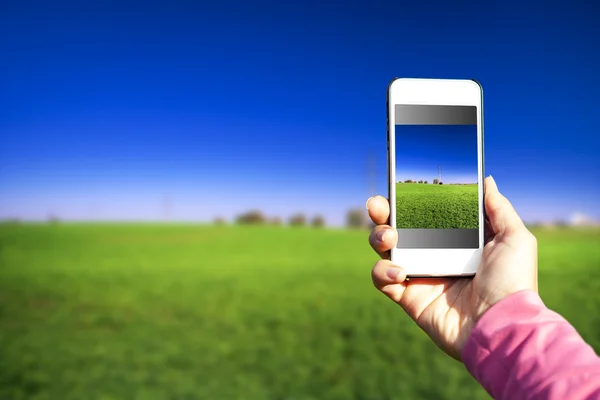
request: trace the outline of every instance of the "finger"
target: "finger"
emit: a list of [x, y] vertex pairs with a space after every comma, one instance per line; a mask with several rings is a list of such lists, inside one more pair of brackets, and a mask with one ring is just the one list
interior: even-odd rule
[[494, 239], [495, 235], [494, 231], [488, 218], [487, 213], [484, 217], [484, 228], [485, 244], [486, 244]]
[[495, 236], [495, 234], [488, 219], [486, 217], [485, 222], [485, 239], [484, 237], [485, 242], [484, 243], [486, 244], [493, 240]]
[[520, 230], [524, 228], [524, 224], [508, 199], [500, 193], [494, 180], [490, 175], [484, 180], [485, 195], [484, 199], [486, 212], [488, 218], [492, 229], [495, 234], [509, 234]]
[[372, 221], [377, 225], [389, 224], [389, 220], [390, 212], [389, 203], [387, 199], [381, 196], [377, 195], [368, 199], [366, 205], [369, 215]]
[[369, 236], [369, 242], [372, 248], [383, 258], [387, 258], [387, 252], [393, 248], [397, 243], [398, 238], [397, 231], [393, 229], [388, 225], [379, 225], [374, 228]]
[[375, 287], [396, 303], [400, 303], [403, 294], [406, 288], [406, 274], [403, 268], [393, 264], [388, 260], [379, 260], [372, 269], [372, 280]]

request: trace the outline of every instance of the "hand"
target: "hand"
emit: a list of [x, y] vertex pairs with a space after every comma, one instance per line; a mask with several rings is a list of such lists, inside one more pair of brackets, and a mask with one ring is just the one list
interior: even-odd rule
[[402, 268], [393, 264], [388, 260], [389, 250], [396, 245], [398, 238], [397, 231], [388, 226], [390, 211], [388, 200], [380, 196], [370, 198], [367, 202], [367, 208], [371, 219], [377, 225], [370, 234], [369, 240], [372, 247], [383, 259], [377, 262], [372, 271], [372, 277], [375, 287], [403, 308], [408, 315], [416, 322], [441, 349], [460, 362], [462, 350], [475, 324], [490, 307], [508, 295], [523, 290], [532, 290], [537, 292], [537, 242], [534, 236], [529, 232], [509, 201], [499, 192], [496, 184], [491, 176], [484, 181], [487, 242], [483, 250], [481, 263], [475, 276], [471, 278], [412, 278], [408, 281]]

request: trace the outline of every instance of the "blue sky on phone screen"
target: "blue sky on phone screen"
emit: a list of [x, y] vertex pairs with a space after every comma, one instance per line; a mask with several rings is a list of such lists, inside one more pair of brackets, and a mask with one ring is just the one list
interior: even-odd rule
[[477, 165], [477, 125], [396, 125], [396, 181], [404, 181], [409, 179], [415, 181], [423, 180], [432, 183], [434, 178], [438, 178], [441, 169], [442, 182], [447, 184], [456, 183], [464, 184], [469, 183], [477, 183], [478, 170]]

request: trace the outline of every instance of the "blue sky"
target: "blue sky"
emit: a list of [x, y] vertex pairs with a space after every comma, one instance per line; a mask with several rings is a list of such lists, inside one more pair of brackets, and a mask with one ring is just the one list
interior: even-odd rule
[[408, 179], [415, 181], [423, 180], [432, 183], [434, 178], [438, 178], [438, 167], [441, 167], [442, 183], [477, 183], [478, 170], [477, 165], [477, 125], [396, 125], [396, 135], [395, 139], [396, 149], [396, 181], [404, 181]]
[[0, 14], [0, 109], [0, 216], [44, 220], [51, 212], [65, 219], [179, 219], [210, 220], [216, 215], [230, 217], [249, 208], [262, 208], [267, 214], [285, 216], [297, 211], [325, 214], [329, 222], [340, 223], [348, 207], [364, 207], [365, 198], [375, 193], [386, 193], [385, 95], [387, 84], [394, 77], [477, 78], [484, 86], [486, 145], [486, 168], [526, 220], [562, 218], [579, 211], [599, 218], [600, 186], [600, 115], [598, 108], [600, 57], [596, 40], [600, 35], [591, 7], [582, 1], [551, 2], [539, 7], [523, 2], [458, 2], [448, 8], [447, 2], [348, 2], [265, 2], [122, 2], [4, 2]]

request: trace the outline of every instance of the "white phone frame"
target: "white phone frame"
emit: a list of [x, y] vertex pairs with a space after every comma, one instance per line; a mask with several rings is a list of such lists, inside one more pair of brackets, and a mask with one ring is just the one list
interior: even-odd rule
[[479, 216], [479, 249], [407, 249], [394, 247], [391, 251], [391, 261], [404, 268], [408, 277], [463, 276], [471, 276], [475, 274], [479, 266], [484, 245], [484, 226], [485, 220], [483, 180], [484, 176], [483, 117], [483, 91], [481, 85], [476, 80], [397, 78], [392, 81], [388, 88], [388, 169], [389, 185], [390, 225], [396, 230], [396, 192], [395, 177], [396, 171], [395, 148], [395, 104], [441, 105], [464, 105], [477, 107], [478, 186]]

